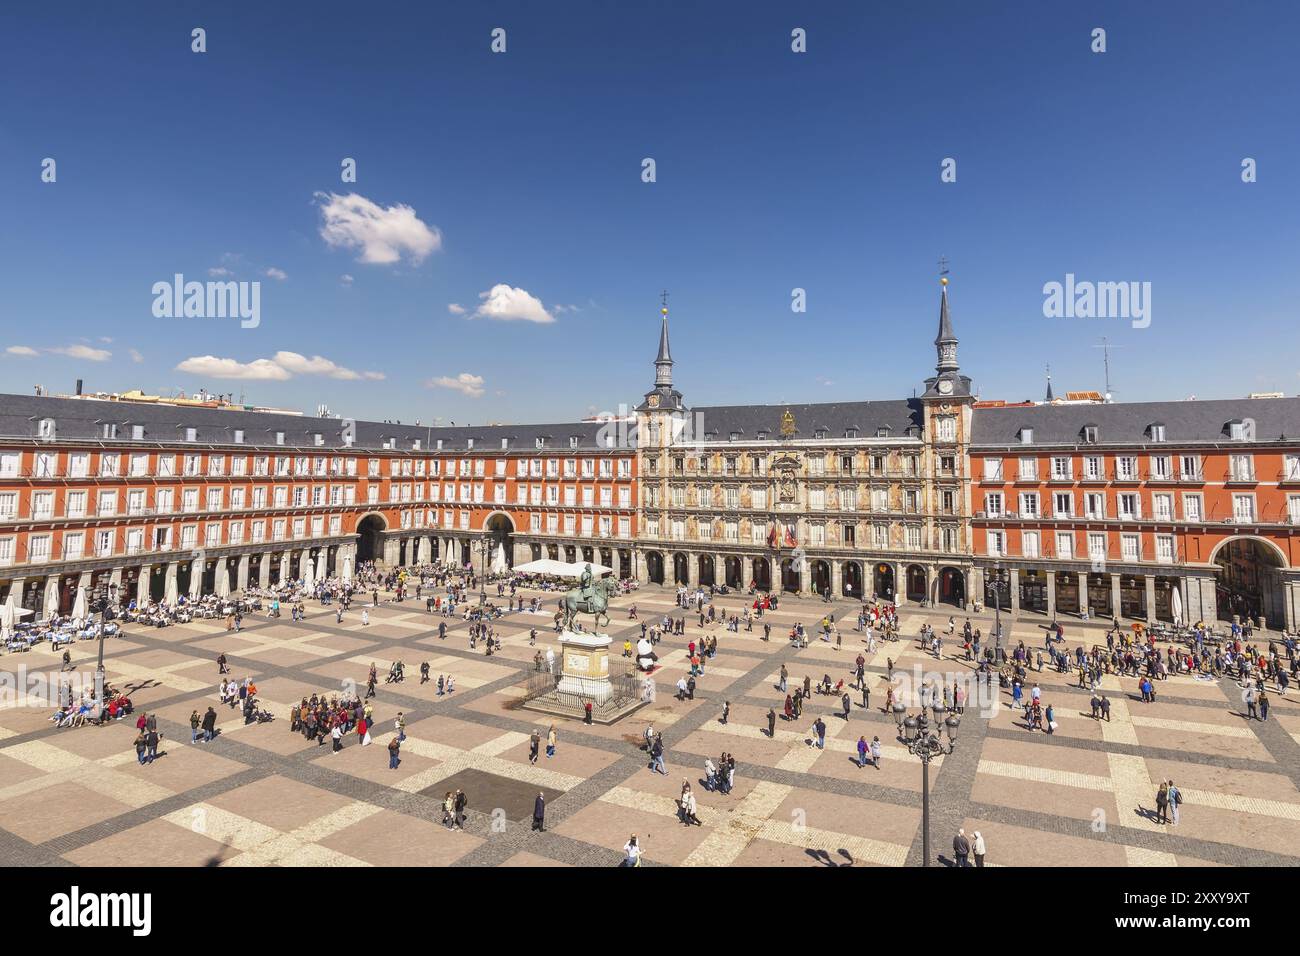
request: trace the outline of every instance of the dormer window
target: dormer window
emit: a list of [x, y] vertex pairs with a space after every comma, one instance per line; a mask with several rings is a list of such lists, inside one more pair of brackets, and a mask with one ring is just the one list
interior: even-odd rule
[[282, 431], [277, 431], [274, 433], [275, 443], [277, 445], [283, 445], [285, 438], [285, 433]]
[[385, 449], [395, 449], [395, 439], [389, 439], [384, 439], [382, 446]]
[[103, 424], [103, 439], [117, 439], [117, 424], [112, 422]]
[[467, 441], [467, 449], [472, 450], [474, 447], [474, 439], [470, 437]]
[[543, 448], [545, 444], [545, 440], [543, 436], [539, 436], [535, 438], [535, 447], [539, 449]]
[[814, 439], [819, 440], [823, 440], [827, 438], [828, 430], [824, 428], [818, 428], [814, 430]]
[[193, 427], [187, 427], [185, 430], [185, 441], [189, 442], [193, 442], [197, 441], [197, 429]]
[[1166, 441], [1166, 425], [1159, 423], [1152, 423], [1148, 428], [1148, 433], [1149, 439], [1153, 442], [1162, 442]]
[[443, 447], [443, 439], [436, 439], [436, 450], [441, 451]]
[[890, 434], [890, 430], [888, 426], [881, 426], [876, 429], [875, 436], [878, 438], [888, 438]]
[[1226, 423], [1225, 429], [1230, 439], [1240, 441], [1249, 440], [1251, 437], [1251, 429], [1246, 420], [1233, 420]]
[[572, 449], [577, 449], [579, 442], [578, 436], [570, 436], [569, 441], [569, 447]]
[[137, 441], [144, 440], [144, 426], [137, 424], [132, 426], [132, 439]]
[[509, 438], [501, 438], [501, 449], [504, 450], [508, 448]]
[[1095, 444], [1098, 442], [1099, 434], [1098, 426], [1091, 424], [1087, 424], [1081, 430], [1081, 437], [1083, 442], [1089, 444]]
[[245, 432], [241, 429], [236, 429], [234, 432], [234, 442], [237, 444], [243, 444], [245, 440]]
[[56, 430], [55, 419], [51, 418], [44, 418], [39, 420], [38, 425], [38, 436], [43, 439], [53, 439], [56, 435]]
[[740, 432], [733, 431], [729, 433], [729, 441], [733, 442], [738, 441], [740, 437]]
[[845, 439], [856, 439], [858, 436], [858, 429], [854, 427], [851, 427], [845, 430]]
[[421, 450], [421, 440], [417, 438], [412, 441], [412, 450], [418, 451]]
[[1021, 444], [1029, 445], [1033, 443], [1033, 429], [1028, 427], [1022, 427], [1018, 433], [1018, 437]]
[[759, 441], [766, 441], [768, 438], [768, 431], [759, 429], [756, 433], [756, 436]]
[[323, 446], [324, 442], [322, 433], [313, 433], [313, 445], [318, 446]]

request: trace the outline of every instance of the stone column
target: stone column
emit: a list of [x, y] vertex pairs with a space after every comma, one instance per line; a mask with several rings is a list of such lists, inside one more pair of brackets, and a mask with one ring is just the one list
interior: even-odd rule
[[1112, 616], [1117, 619], [1121, 616], [1121, 597], [1120, 574], [1112, 572], [1110, 576], [1112, 607]]
[[1090, 574], [1087, 572], [1079, 572], [1079, 579], [1080, 583], [1079, 590], [1080, 609], [1091, 615], [1089, 600], [1089, 580]]
[[237, 586], [238, 590], [243, 591], [247, 590], [250, 564], [250, 558], [248, 554], [243, 554], [238, 557], [237, 572]]
[[270, 575], [271, 553], [266, 552], [262, 554], [259, 564], [259, 587], [264, 589], [269, 587]]
[[1144, 575], [1144, 580], [1146, 621], [1151, 624], [1157, 620], [1156, 613], [1156, 602], [1155, 579], [1153, 575], [1148, 573]]
[[1020, 610], [1020, 593], [1019, 572], [1019, 568], [1011, 567], [1008, 573], [1008, 598], [1009, 610], [1014, 614], [1018, 614]]
[[1056, 615], [1055, 585], [1056, 583], [1056, 572], [1049, 569], [1046, 575], [1046, 585], [1047, 615], [1050, 620], [1054, 620]]
[[841, 562], [838, 560], [830, 560], [830, 585], [833, 597], [837, 598], [842, 596], [842, 573]]
[[153, 571], [153, 566], [146, 564], [141, 566], [136, 585], [136, 594], [135, 598], [137, 607], [143, 606], [150, 598], [150, 590], [151, 578]]
[[285, 551], [281, 553], [280, 568], [280, 582], [282, 586], [290, 577], [291, 570], [290, 551]]

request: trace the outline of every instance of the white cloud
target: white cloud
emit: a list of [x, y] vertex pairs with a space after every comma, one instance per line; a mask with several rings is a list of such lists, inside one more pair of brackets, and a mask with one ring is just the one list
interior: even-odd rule
[[364, 372], [360, 373], [348, 368], [340, 366], [328, 359], [318, 355], [309, 358], [298, 353], [287, 351], [277, 351], [271, 360], [291, 373], [307, 375], [322, 375], [341, 380], [383, 380], [384, 374], [377, 372]]
[[132, 348], [128, 350], [130, 358], [136, 363], [144, 363], [144, 357], [142, 353], [136, 349]]
[[448, 303], [448, 312], [454, 315], [462, 315], [466, 313], [466, 308], [457, 303]]
[[287, 279], [287, 273], [275, 267], [269, 267], [263, 272], [267, 277], [273, 279], [280, 281], [283, 281]]
[[214, 378], [283, 381], [298, 375], [317, 375], [345, 381], [379, 381], [385, 379], [385, 374], [375, 371], [358, 372], [342, 366], [322, 356], [308, 357], [292, 351], [279, 351], [271, 358], [257, 359], [246, 363], [235, 360], [208, 355], [188, 358], [176, 366], [177, 370]]
[[402, 204], [383, 207], [364, 197], [354, 193], [343, 196], [318, 192], [314, 196], [320, 206], [323, 218], [320, 234], [329, 246], [359, 249], [358, 261], [373, 264], [389, 264], [398, 262], [405, 256], [415, 264], [441, 248], [442, 238], [440, 230], [421, 221], [412, 207]]
[[480, 298], [484, 300], [474, 313], [475, 317], [480, 317], [501, 320], [514, 320], [541, 323], [551, 323], [555, 321], [554, 317], [547, 312], [540, 300], [521, 288], [516, 288], [503, 283], [494, 286], [489, 291], [480, 293]]
[[455, 377], [443, 376], [430, 380], [425, 384], [429, 387], [445, 388], [460, 392], [470, 398], [477, 398], [483, 396], [485, 392], [483, 377], [467, 373], [461, 373]]
[[557, 304], [552, 307], [552, 311], [559, 315], [568, 312], [577, 312], [581, 311], [580, 307], [572, 304], [567, 305]]
[[340, 278], [341, 283], [346, 286], [350, 286], [354, 281], [353, 275], [347, 274], [343, 274]]
[[26, 346], [17, 345], [6, 348], [6, 353], [11, 355], [23, 357], [36, 357], [38, 354], [37, 350]]
[[103, 336], [99, 337], [99, 341], [104, 344], [112, 344], [114, 340], [112, 337]]
[[258, 359], [248, 363], [241, 363], [233, 359], [205, 355], [186, 359], [176, 366], [176, 370], [203, 376], [222, 379], [267, 380], [283, 381], [292, 377], [290, 372], [268, 359]]
[[44, 349], [43, 351], [72, 358], [98, 362], [105, 361], [111, 358], [112, 353], [106, 350], [94, 348], [84, 344], [75, 344], [65, 347], [55, 347]]
[[223, 277], [232, 276], [233, 272], [227, 268], [221, 267], [213, 267], [208, 269], [208, 273], [210, 277], [218, 278]]

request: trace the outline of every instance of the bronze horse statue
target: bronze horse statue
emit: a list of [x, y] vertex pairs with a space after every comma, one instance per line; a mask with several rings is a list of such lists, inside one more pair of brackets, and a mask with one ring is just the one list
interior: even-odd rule
[[561, 627], [565, 630], [572, 630], [579, 612], [594, 615], [593, 625], [597, 628], [610, 625], [610, 618], [607, 612], [610, 600], [618, 591], [618, 586], [612, 577], [601, 579], [593, 583], [589, 592], [585, 594], [582, 588], [571, 589], [560, 599], [561, 619]]

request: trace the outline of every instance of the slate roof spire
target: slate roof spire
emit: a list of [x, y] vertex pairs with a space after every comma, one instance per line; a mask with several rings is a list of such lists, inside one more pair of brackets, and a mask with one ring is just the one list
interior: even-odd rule
[[947, 292], [948, 278], [944, 275], [940, 280], [942, 290], [938, 333], [934, 341], [937, 357], [936, 369], [939, 373], [954, 372], [958, 369], [957, 358], [957, 349], [958, 341], [953, 332], [949, 311]]

